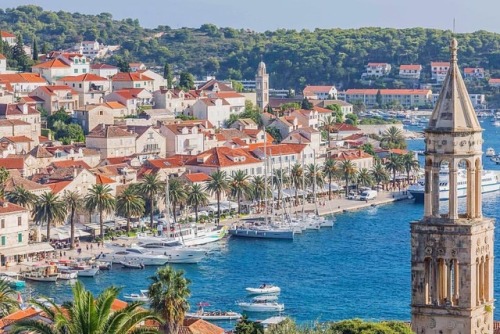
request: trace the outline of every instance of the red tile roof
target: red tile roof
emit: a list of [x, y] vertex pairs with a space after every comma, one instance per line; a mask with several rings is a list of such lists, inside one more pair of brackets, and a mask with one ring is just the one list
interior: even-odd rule
[[59, 182], [56, 182], [45, 184], [52, 189], [50, 190], [55, 194], [56, 194], [60, 192], [66, 188], [72, 181], [57, 181]]
[[3, 167], [7, 169], [16, 169], [20, 170], [24, 169], [24, 159], [22, 158], [4, 158], [0, 159], [0, 167]]
[[189, 174], [184, 174], [184, 177], [191, 182], [195, 183], [196, 182], [201, 182], [208, 181], [210, 178], [210, 176], [204, 173], [187, 173]]
[[31, 68], [41, 68], [45, 69], [52, 68], [67, 68], [71, 66], [58, 59], [53, 59], [48, 61], [32, 66], [34, 67]]
[[343, 123], [338, 123], [333, 125], [332, 130], [333, 132], [352, 131], [361, 131], [360, 129], [355, 126], [349, 124]]
[[108, 101], [110, 102], [106, 102], [102, 105], [104, 105], [109, 108], [114, 109], [121, 109], [126, 108], [126, 106], [118, 102], [114, 101]]
[[335, 87], [331, 85], [329, 86], [306, 86], [303, 91], [305, 95], [305, 92], [314, 93], [328, 93]]
[[51, 165], [57, 168], [71, 168], [69, 167], [79, 168], [90, 169], [91, 167], [85, 162], [81, 160], [64, 160], [62, 161], [58, 161], [52, 162], [52, 164]]
[[96, 183], [99, 184], [108, 184], [117, 183], [114, 180], [104, 175], [100, 174], [96, 174]]
[[30, 123], [17, 119], [0, 119], [0, 127], [7, 126], [11, 127], [16, 126], [27, 125], [31, 125]]
[[355, 94], [358, 95], [364, 94], [365, 95], [376, 95], [378, 91], [378, 89], [349, 89], [344, 93], [347, 95]]
[[0, 201], [0, 214], [8, 214], [16, 212], [22, 212], [27, 211], [29, 210], [25, 208], [19, 205], [18, 205], [4, 201], [5, 202]]
[[477, 73], [484, 73], [484, 68], [464, 68], [464, 73], [468, 74]]
[[0, 59], [6, 59], [6, 57], [2, 54], [0, 52]]
[[372, 67], [383, 66], [390, 65], [387, 63], [367, 63], [369, 64], [366, 66]]
[[120, 127], [112, 125], [105, 125], [101, 124], [92, 129], [91, 131], [87, 136], [87, 137], [94, 138], [101, 138], [124, 137], [134, 137], [138, 136], [134, 133], [131, 133], [125, 130]]
[[28, 142], [32, 142], [33, 140], [29, 138], [28, 137], [23, 135], [24, 136], [8, 136], [2, 137], [13, 143], [19, 143]]
[[89, 67], [92, 69], [118, 69], [118, 67], [112, 66], [113, 65], [103, 64], [93, 64]]
[[422, 66], [421, 65], [407, 64], [403, 64], [401, 65], [400, 66], [400, 70], [413, 70], [418, 71], [422, 70]]
[[228, 98], [244, 98], [244, 96], [236, 92], [225, 91], [223, 92], [219, 92], [215, 94], [218, 97], [223, 99]]
[[37, 310], [36, 309], [32, 307], [28, 307], [28, 308], [21, 310], [16, 311], [0, 319], [0, 329], [4, 329], [5, 327], [10, 325], [18, 321], [32, 317], [37, 315], [41, 313], [41, 311]]
[[68, 86], [64, 85], [47, 85], [49, 86], [44, 86], [37, 88], [45, 92], [49, 95], [55, 95], [57, 91], [67, 91], [67, 92], [75, 95], [75, 100], [78, 93]]
[[[277, 145], [272, 145], [266, 146], [266, 152], [267, 156], [276, 156], [293, 154], [297, 154], [302, 152], [307, 145], [305, 144], [275, 144]], [[260, 152], [264, 153], [264, 148], [265, 147], [261, 146], [258, 148], [253, 150], [252, 153], [259, 151]]]
[[132, 73], [126, 72], [120, 72], [118, 73], [112, 77], [112, 81], [122, 81], [126, 82], [131, 81], [153, 81], [153, 79], [143, 74], [135, 72], [130, 72]]
[[448, 62], [431, 62], [431, 67], [449, 67], [450, 65], [450, 63]]
[[213, 167], [225, 167], [241, 165], [245, 165], [254, 163], [258, 163], [261, 161], [247, 152], [247, 151], [240, 148], [216, 147], [201, 153], [187, 161], [186, 165], [200, 166]]
[[350, 150], [342, 151], [332, 154], [331, 158], [338, 161], [345, 160], [354, 160], [370, 158], [372, 157], [371, 155], [359, 149], [357, 150]]
[[500, 78], [492, 78], [488, 80], [489, 84], [500, 84]]
[[13, 74], [0, 74], [0, 82], [17, 83], [48, 83], [39, 75], [41, 74], [33, 73], [17, 73]]
[[2, 38], [14, 38], [17, 37], [13, 34], [6, 31], [2, 31], [4, 30], [0, 31], [0, 34]]
[[428, 89], [380, 89], [380, 94], [383, 95], [427, 95], [432, 93], [432, 91]]
[[94, 74], [89, 73], [76, 76], [68, 76], [58, 79], [58, 81], [69, 82], [76, 82], [95, 81], [108, 81], [108, 79], [99, 76]]
[[179, 334], [224, 334], [225, 330], [215, 325], [201, 319], [186, 318], [183, 323], [179, 331]]

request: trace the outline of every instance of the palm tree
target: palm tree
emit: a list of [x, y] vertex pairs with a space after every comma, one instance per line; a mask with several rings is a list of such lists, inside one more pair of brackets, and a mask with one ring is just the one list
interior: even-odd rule
[[188, 190], [187, 197], [187, 204], [193, 207], [194, 207], [195, 213], [195, 222], [198, 223], [198, 210], [199, 206], [207, 205], [209, 201], [208, 202], [208, 198], [201, 185], [197, 184], [193, 184]]
[[[281, 201], [283, 185], [288, 183], [288, 176], [285, 169], [275, 169], [272, 176], [271, 177], [273, 186], [275, 187], [278, 193], [277, 202], [278, 202], [277, 207], [279, 210]], [[274, 195], [273, 197], [273, 201], [274, 199]], [[274, 200], [273, 203], [274, 205]]]
[[227, 176], [225, 171], [220, 171], [218, 170], [211, 174], [210, 178], [208, 181], [206, 188], [211, 194], [216, 194], [217, 204], [217, 220], [216, 224], [219, 225], [220, 221], [220, 203], [221, 195], [229, 190], [229, 184]]
[[407, 179], [408, 185], [410, 182], [410, 173], [413, 171], [418, 171], [418, 170], [420, 166], [418, 160], [415, 159], [414, 154], [410, 152], [402, 156], [402, 164], [407, 174]]
[[333, 130], [336, 123], [336, 118], [331, 115], [330, 115], [326, 117], [322, 126], [322, 129], [327, 133], [327, 137], [328, 147], [330, 147], [330, 134]]
[[144, 213], [145, 207], [145, 203], [141, 196], [137, 192], [135, 187], [128, 186], [116, 199], [116, 208], [117, 214], [121, 216], [126, 217], [127, 221], [127, 235], [130, 231], [130, 219], [133, 217], [141, 217]]
[[166, 203], [172, 205], [173, 219], [175, 224], [177, 221], [177, 215], [176, 210], [177, 204], [181, 204], [184, 203], [187, 198], [187, 195], [186, 190], [184, 186], [180, 180], [176, 178], [169, 180], [169, 185], [168, 189], [169, 193], [169, 197], [170, 203]]
[[316, 164], [308, 164], [306, 170], [306, 175], [307, 183], [313, 187], [313, 193], [317, 193], [316, 192], [317, 187], [322, 188], [323, 188], [324, 184], [324, 177], [322, 169]]
[[403, 167], [402, 161], [400, 157], [398, 155], [391, 153], [385, 163], [385, 167], [387, 171], [392, 172], [393, 178], [392, 182], [393, 184], [393, 188], [395, 188], [396, 177], [396, 173], [402, 171]]
[[152, 282], [149, 288], [150, 303], [151, 309], [162, 317], [165, 321], [164, 325], [167, 333], [173, 334], [177, 334], [183, 322], [186, 313], [189, 309], [188, 299], [190, 295], [189, 285], [191, 281], [184, 277], [184, 272], [181, 270], [177, 271], [170, 266], [166, 266], [157, 270], [156, 275], [150, 278]]
[[5, 194], [6, 199], [10, 202], [21, 206], [28, 209], [32, 208], [32, 207], [35, 202], [37, 198], [37, 196], [32, 193], [24, 188], [23, 186], [15, 186], [15, 188], [11, 191], [7, 191]]
[[109, 214], [114, 210], [115, 206], [115, 199], [112, 194], [109, 186], [101, 184], [95, 184], [90, 188], [89, 192], [85, 197], [85, 208], [88, 212], [92, 213], [97, 211], [99, 213], [100, 233], [101, 242], [104, 242], [104, 229], [103, 222], [104, 214]]
[[238, 214], [242, 213], [241, 212], [241, 200], [244, 195], [248, 193], [250, 185], [249, 182], [249, 176], [245, 171], [241, 170], [237, 170], [232, 176], [229, 182], [230, 191], [232, 197], [237, 199], [238, 207]]
[[47, 231], [46, 236], [48, 241], [50, 241], [50, 229], [51, 225], [59, 222], [63, 222], [66, 216], [67, 212], [67, 208], [65, 203], [59, 199], [59, 197], [51, 192], [47, 192], [39, 196], [32, 210], [35, 222], [40, 222], [43, 226], [43, 222], [47, 224]]
[[348, 196], [349, 180], [352, 179], [357, 172], [357, 170], [356, 166], [352, 161], [348, 160], [343, 160], [340, 165], [340, 169], [344, 177], [345, 182], [346, 184], [345, 189], [345, 193], [346, 197]]
[[406, 147], [406, 143], [405, 139], [401, 130], [394, 126], [391, 126], [390, 128], [385, 131], [382, 135], [382, 137], [381, 144], [386, 148], [400, 148], [402, 149]]
[[12, 289], [9, 285], [9, 283], [5, 280], [0, 279], [0, 318], [5, 316], [11, 313], [19, 308], [19, 304], [15, 297], [16, 295], [16, 291]]
[[358, 185], [366, 186], [367, 187], [371, 187], [373, 183], [373, 179], [368, 169], [366, 168], [362, 168], [357, 174], [357, 181]]
[[265, 199], [266, 195], [266, 194], [269, 189], [266, 179], [264, 176], [254, 176], [251, 183], [250, 191], [252, 198], [253, 199], [260, 203], [261, 201]]
[[155, 202], [158, 199], [159, 195], [163, 193], [165, 186], [163, 182], [158, 178], [157, 174], [151, 174], [144, 176], [142, 182], [138, 184], [139, 190], [141, 194], [149, 199], [150, 205], [150, 227], [153, 228], [154, 221], [153, 218], [154, 214]]
[[299, 201], [298, 200], [298, 190], [303, 188], [303, 183], [304, 171], [301, 165], [302, 164], [296, 163], [292, 168], [290, 172], [290, 182], [292, 186], [295, 190], [295, 205], [298, 205]]
[[4, 167], [0, 167], [0, 199], [3, 199], [5, 194], [5, 184], [10, 175], [9, 171]]
[[83, 202], [83, 198], [78, 191], [65, 191], [63, 199], [66, 205], [70, 212], [70, 224], [71, 228], [70, 237], [70, 249], [74, 249], [74, 245], [75, 227], [74, 221], [75, 215], [78, 209], [82, 206]]
[[377, 185], [379, 187], [381, 183], [385, 183], [388, 182], [390, 178], [387, 171], [380, 161], [377, 161], [373, 166], [370, 172], [373, 178]]
[[332, 193], [331, 188], [332, 184], [332, 180], [338, 176], [339, 170], [339, 166], [336, 161], [332, 159], [328, 159], [325, 163], [323, 167], [323, 171], [324, 175], [328, 178], [329, 184], [329, 200], [331, 200], [331, 195]]
[[113, 311], [112, 306], [113, 302], [119, 295], [120, 289], [116, 287], [107, 287], [96, 299], [91, 292], [86, 290], [81, 282], [77, 281], [72, 288], [73, 294], [73, 300], [64, 304], [59, 306], [49, 299], [45, 302], [31, 301], [35, 306], [41, 310], [50, 321], [50, 324], [42, 320], [27, 319], [15, 323], [11, 332], [18, 334], [24, 333], [53, 334], [79, 334], [83, 333], [100, 334], [112, 333], [129, 334], [136, 333], [147, 334], [159, 333], [157, 329], [143, 326], [146, 321], [154, 321], [161, 322], [161, 319], [156, 316], [151, 312], [141, 307], [141, 302], [132, 302], [122, 309], [117, 311]]

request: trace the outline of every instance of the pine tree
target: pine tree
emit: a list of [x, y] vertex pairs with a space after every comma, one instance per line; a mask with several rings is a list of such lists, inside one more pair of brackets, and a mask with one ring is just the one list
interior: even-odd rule
[[21, 35], [19, 33], [16, 40], [16, 44], [12, 49], [12, 59], [16, 61], [17, 66], [20, 71], [27, 71], [29, 68], [31, 64], [29, 59], [24, 50], [23, 40]]
[[32, 58], [34, 61], [38, 61], [38, 49], [36, 37], [33, 38], [32, 53]]

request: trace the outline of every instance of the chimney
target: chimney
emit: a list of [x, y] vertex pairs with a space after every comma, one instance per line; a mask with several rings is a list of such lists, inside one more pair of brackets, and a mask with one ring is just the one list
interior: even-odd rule
[[75, 166], [73, 169], [73, 178], [74, 180], [77, 176], [77, 169]]
[[28, 114], [28, 105], [24, 103], [20, 105], [21, 110], [23, 114]]

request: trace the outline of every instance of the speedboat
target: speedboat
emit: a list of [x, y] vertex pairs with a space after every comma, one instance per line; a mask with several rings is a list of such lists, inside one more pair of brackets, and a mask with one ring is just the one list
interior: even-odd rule
[[121, 264], [121, 262], [137, 262], [142, 263], [146, 266], [160, 266], [164, 265], [169, 262], [169, 257], [165, 255], [154, 254], [150, 251], [145, 250], [137, 247], [128, 248], [124, 248], [120, 246], [115, 246], [111, 245], [110, 248], [115, 248], [114, 252], [107, 254], [103, 254], [99, 256], [99, 260], [105, 262], [110, 262], [118, 264]]
[[262, 284], [260, 287], [256, 288], [249, 287], [245, 290], [250, 294], [279, 294], [281, 290], [278, 286], [275, 286], [271, 284]]
[[138, 294], [133, 293], [131, 294], [125, 294], [123, 298], [126, 300], [131, 301], [149, 302], [148, 290], [140, 290], [140, 293]]
[[169, 257], [169, 263], [197, 263], [204, 259], [206, 255], [206, 251], [198, 248], [186, 247], [180, 242], [178, 240], [158, 237], [145, 237], [139, 236], [138, 239], [139, 243], [138, 246], [143, 249], [149, 251], [153, 254], [164, 255]]
[[488, 147], [485, 153], [486, 158], [487, 157], [491, 157], [495, 156], [495, 151], [492, 147]]
[[243, 316], [239, 313], [231, 311], [205, 311], [203, 307], [211, 305], [207, 303], [199, 303], [197, 312], [193, 313], [187, 313], [186, 316], [187, 317], [199, 319], [215, 321], [222, 320], [235, 320], [239, 319]]
[[[500, 181], [497, 174], [493, 171], [483, 170], [481, 176], [481, 189], [482, 193], [494, 192], [500, 190]], [[448, 168], [442, 168], [439, 173], [439, 200], [449, 200], [449, 173]], [[425, 178], [419, 179], [415, 184], [408, 186], [408, 192], [414, 197], [416, 202], [424, 202], [425, 184]], [[467, 180], [466, 171], [463, 169], [459, 169], [457, 177], [457, 197], [466, 197], [467, 193]]]
[[145, 268], [144, 264], [135, 262], [130, 262], [132, 261], [127, 262], [121, 261], [120, 263], [123, 267], [124, 268], [139, 269], [143, 269]]
[[252, 298], [252, 301], [263, 302], [265, 301], [270, 302], [279, 300], [277, 295], [259, 295]]
[[0, 280], [6, 281], [11, 288], [21, 288], [25, 287], [25, 281], [19, 279], [19, 274], [18, 274], [14, 272], [4, 272], [0, 273]]
[[58, 279], [63, 280], [67, 280], [76, 279], [78, 276], [78, 271], [74, 270], [61, 270], [59, 274], [59, 275]]
[[254, 301], [250, 302], [241, 302], [237, 304], [239, 305], [242, 310], [250, 312], [279, 312], [284, 311], [284, 305], [285, 304], [276, 302], [258, 301]]
[[78, 272], [78, 277], [93, 277], [99, 273], [99, 266], [84, 266], [80, 267], [75, 267], [75, 268]]

